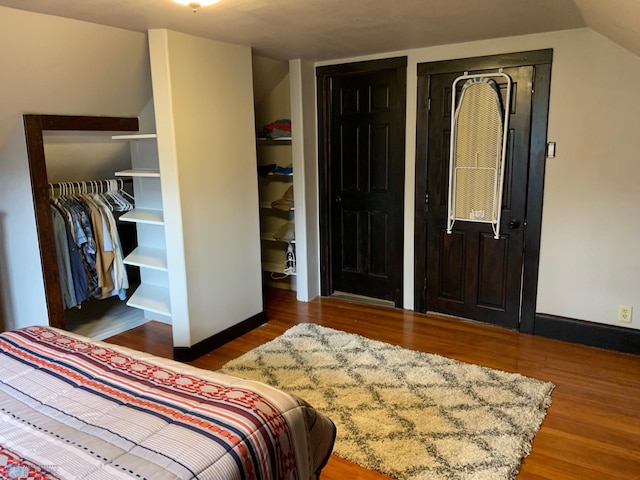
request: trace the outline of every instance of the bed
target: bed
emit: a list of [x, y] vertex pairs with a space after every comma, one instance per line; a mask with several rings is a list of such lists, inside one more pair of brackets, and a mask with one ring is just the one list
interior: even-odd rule
[[301, 399], [264, 384], [223, 375], [129, 349], [93, 340], [49, 327], [29, 327], [0, 334], [0, 479], [57, 479], [78, 478], [94, 480], [130, 478], [151, 480], [170, 479], [317, 479], [331, 452], [335, 436], [335, 425]]

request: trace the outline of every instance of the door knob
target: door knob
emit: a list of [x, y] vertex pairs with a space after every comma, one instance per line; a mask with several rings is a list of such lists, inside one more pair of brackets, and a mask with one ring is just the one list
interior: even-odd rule
[[515, 219], [513, 219], [509, 221], [508, 225], [510, 229], [515, 229], [519, 227], [520, 225], [520, 221]]

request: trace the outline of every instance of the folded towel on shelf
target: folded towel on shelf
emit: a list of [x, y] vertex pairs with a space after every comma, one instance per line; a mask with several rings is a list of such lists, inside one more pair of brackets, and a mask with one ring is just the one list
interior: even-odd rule
[[293, 191], [293, 186], [290, 186], [285, 192], [282, 198], [279, 199], [272, 202], [271, 207], [285, 211], [293, 210], [294, 206]]
[[295, 239], [294, 222], [287, 222], [280, 227], [274, 234], [274, 239], [284, 241], [291, 243]]

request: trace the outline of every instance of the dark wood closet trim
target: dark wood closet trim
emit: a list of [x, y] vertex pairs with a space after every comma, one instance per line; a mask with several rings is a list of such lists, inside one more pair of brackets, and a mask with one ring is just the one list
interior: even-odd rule
[[[417, 68], [419, 93], [417, 119], [417, 151], [426, 152], [428, 125], [428, 96], [430, 75], [458, 71], [492, 70], [500, 67], [504, 68], [533, 65], [535, 69], [533, 88], [530, 154], [526, 215], [525, 245], [522, 284], [522, 296], [520, 326], [519, 330], [528, 333], [534, 333], [536, 318], [536, 305], [539, 270], [539, 261], [545, 167], [551, 68], [553, 57], [553, 49], [539, 50], [418, 64]], [[426, 211], [425, 204], [426, 186], [422, 180], [426, 178], [428, 159], [416, 157], [415, 231], [415, 274], [414, 307], [417, 312], [426, 311], [425, 233]]]
[[551, 64], [553, 57], [553, 49], [538, 50], [492, 55], [479, 57], [465, 58], [423, 63], [417, 65], [417, 74], [420, 76], [459, 71], [491, 70], [502, 67], [506, 68], [544, 64]]
[[63, 116], [59, 115], [44, 115], [26, 114], [23, 118], [31, 184], [36, 223], [49, 323], [52, 327], [65, 328], [63, 301], [61, 294], [52, 219], [49, 203], [48, 181], [44, 148], [43, 131], [59, 131], [134, 132], [139, 130], [138, 118], [124, 117]]

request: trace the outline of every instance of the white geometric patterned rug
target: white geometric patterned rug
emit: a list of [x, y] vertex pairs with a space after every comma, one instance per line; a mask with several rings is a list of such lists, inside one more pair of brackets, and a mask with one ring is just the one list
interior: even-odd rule
[[296, 394], [330, 417], [337, 426], [337, 438], [333, 453], [349, 461], [401, 480], [506, 480], [516, 477], [522, 458], [530, 452], [531, 443], [543, 420], [551, 400], [553, 384], [514, 374], [465, 363], [436, 355], [413, 351], [313, 324], [299, 324], [275, 339], [224, 365], [220, 371], [232, 375], [261, 381]]

